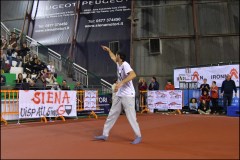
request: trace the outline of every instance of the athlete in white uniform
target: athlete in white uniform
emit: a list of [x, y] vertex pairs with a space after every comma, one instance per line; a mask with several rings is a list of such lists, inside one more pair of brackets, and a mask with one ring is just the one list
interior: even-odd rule
[[102, 46], [103, 50], [107, 51], [109, 54], [111, 58], [117, 65], [117, 69], [118, 81], [115, 88], [116, 96], [113, 101], [112, 106], [106, 121], [104, 125], [103, 133], [104, 134], [100, 136], [96, 136], [95, 139], [100, 140], [107, 140], [109, 133], [119, 116], [123, 107], [124, 110], [126, 114], [128, 120], [136, 136], [134, 142], [133, 140], [132, 144], [137, 144], [141, 142], [142, 138], [141, 139], [141, 134], [138, 123], [136, 118], [135, 103], [135, 90], [132, 81], [136, 76], [135, 72], [133, 70], [129, 64], [125, 61], [125, 55], [118, 53], [117, 52], [116, 57], [109, 48], [105, 46]]

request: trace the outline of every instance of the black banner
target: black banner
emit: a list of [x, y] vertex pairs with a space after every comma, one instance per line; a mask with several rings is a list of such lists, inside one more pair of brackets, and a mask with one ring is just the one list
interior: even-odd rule
[[70, 43], [70, 37], [72, 33], [72, 30], [74, 22], [74, 12], [76, 4], [76, 2], [74, 1], [39, 1], [39, 3], [35, 2], [34, 5], [34, 11], [36, 12], [33, 12], [32, 17], [34, 17], [36, 13], [35, 22], [33, 37], [34, 39], [45, 45], [60, 44]]
[[[80, 22], [78, 36], [79, 47], [82, 49], [83, 53], [87, 53], [88, 64], [87, 69], [92, 72], [104, 78], [111, 82], [111, 79], [113, 80], [116, 73], [116, 67], [107, 54], [102, 50], [100, 46], [103, 45], [109, 46], [109, 42], [116, 41], [119, 43], [119, 49], [126, 54], [128, 62], [129, 60], [130, 56], [130, 46], [131, 22], [128, 18], [131, 14], [131, 1], [125, 0], [118, 0], [113, 1], [109, 0], [108, 3], [93, 3], [93, 1], [82, 1], [81, 5]], [[75, 53], [76, 58], [77, 57], [79, 53]], [[77, 62], [81, 59], [75, 58]], [[108, 77], [114, 77], [112, 78], [108, 78]]]
[[[109, 46], [109, 43], [114, 42], [118, 44], [120, 50], [126, 54], [128, 63], [130, 56], [130, 47], [131, 21], [128, 19], [131, 14], [131, 0], [82, 0], [80, 3], [80, 14], [78, 20], [78, 24], [76, 38], [76, 46], [73, 50], [73, 59], [76, 63], [94, 73], [98, 76], [112, 77], [115, 76], [116, 69], [107, 54], [101, 49], [100, 45], [105, 45]], [[73, 36], [75, 11], [77, 5], [77, 1], [39, 1], [36, 17], [36, 20], [33, 34], [33, 38], [45, 45], [51, 48], [57, 52], [65, 56], [70, 53], [64, 49], [64, 52], [61, 48], [69, 48]], [[34, 3], [35, 8], [38, 6]], [[63, 43], [66, 47], [62, 47]]]

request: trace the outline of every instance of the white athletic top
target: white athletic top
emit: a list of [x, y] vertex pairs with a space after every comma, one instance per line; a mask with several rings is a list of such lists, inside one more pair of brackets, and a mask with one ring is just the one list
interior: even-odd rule
[[[118, 90], [116, 94], [116, 96], [123, 97], [135, 97], [135, 90], [133, 85], [132, 80], [126, 83], [120, 88]], [[118, 82], [119, 82], [126, 78], [127, 77], [129, 72], [133, 70], [130, 65], [126, 62], [124, 61], [122, 65], [120, 66], [117, 62], [117, 68]]]

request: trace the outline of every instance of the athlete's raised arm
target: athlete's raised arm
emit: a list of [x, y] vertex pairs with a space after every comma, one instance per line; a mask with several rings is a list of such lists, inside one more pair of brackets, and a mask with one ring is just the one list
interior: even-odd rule
[[112, 51], [111, 52], [110, 48], [107, 47], [102, 45], [101, 48], [102, 46], [103, 50], [108, 52], [110, 57], [111, 57], [111, 58], [116, 64], [116, 57]]

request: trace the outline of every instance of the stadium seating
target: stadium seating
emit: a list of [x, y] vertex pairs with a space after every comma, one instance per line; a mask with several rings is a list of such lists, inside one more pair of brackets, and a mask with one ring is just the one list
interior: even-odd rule
[[[18, 75], [20, 73], [24, 74], [23, 73], [23, 68], [21, 67], [11, 67], [10, 72], [10, 73]], [[17, 77], [16, 76], [16, 78], [17, 78]]]

